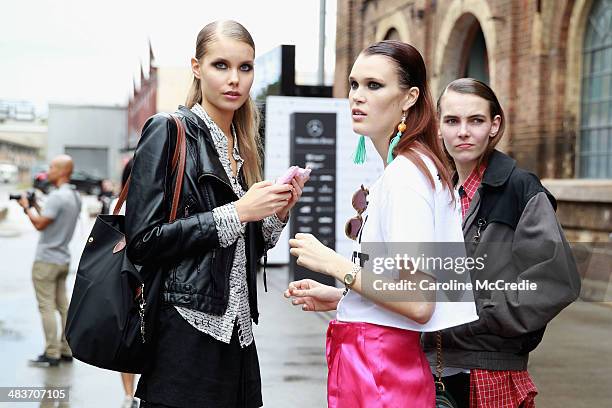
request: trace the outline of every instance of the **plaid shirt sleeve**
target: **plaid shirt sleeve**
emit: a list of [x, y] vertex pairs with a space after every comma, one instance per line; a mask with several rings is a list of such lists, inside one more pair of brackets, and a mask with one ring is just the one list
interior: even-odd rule
[[477, 369], [472, 369], [470, 376], [470, 408], [535, 408], [535, 397], [538, 392], [536, 387], [527, 371], [496, 371]]

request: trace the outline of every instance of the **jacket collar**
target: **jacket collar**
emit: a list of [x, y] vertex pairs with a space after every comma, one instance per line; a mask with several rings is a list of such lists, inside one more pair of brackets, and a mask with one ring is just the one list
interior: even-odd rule
[[209, 129], [204, 121], [187, 107], [180, 105], [178, 111], [190, 125], [197, 127], [197, 135], [189, 131], [185, 133], [197, 139], [201, 137], [204, 139], [205, 143], [199, 144], [201, 153], [200, 156], [202, 175], [211, 175], [223, 182], [231, 189], [231, 184], [229, 178], [226, 173], [220, 160]]
[[487, 185], [491, 187], [498, 187], [506, 183], [514, 169], [516, 165], [516, 161], [507, 155], [495, 149], [490, 156], [488, 161], [488, 165], [484, 173], [482, 183], [483, 185]]
[[212, 137], [210, 136], [210, 132], [204, 121], [188, 108], [179, 104], [178, 111], [187, 121], [196, 126], [199, 130], [204, 132], [206, 137], [212, 141]]

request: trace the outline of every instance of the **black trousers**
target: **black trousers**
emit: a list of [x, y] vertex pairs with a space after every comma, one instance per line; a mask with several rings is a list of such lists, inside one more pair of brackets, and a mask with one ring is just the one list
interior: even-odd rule
[[255, 343], [243, 348], [239, 344], [236, 325], [230, 344], [221, 342], [191, 326], [176, 310], [174, 306], [164, 305], [160, 311], [159, 323], [156, 339], [156, 351], [152, 357], [154, 359], [151, 370], [141, 376], [137, 387], [136, 396], [144, 401], [141, 406], [148, 408], [256, 408], [262, 406], [261, 383], [258, 358]]

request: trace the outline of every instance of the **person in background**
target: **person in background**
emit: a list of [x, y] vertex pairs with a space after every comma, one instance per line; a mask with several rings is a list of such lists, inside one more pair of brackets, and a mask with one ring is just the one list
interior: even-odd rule
[[[50, 192], [42, 209], [36, 205], [32, 207], [26, 197], [22, 196], [19, 203], [35, 229], [41, 232], [36, 250], [35, 261], [32, 268], [32, 278], [39, 310], [41, 316], [45, 341], [44, 352], [36, 358], [29, 361], [30, 365], [40, 367], [57, 367], [61, 361], [72, 362], [72, 353], [65, 337], [65, 329], [68, 305], [66, 293], [66, 282], [71, 256], [68, 246], [72, 238], [81, 210], [81, 198], [74, 186], [69, 183], [73, 168], [72, 158], [67, 155], [59, 155], [50, 162], [48, 180], [55, 188]], [[56, 312], [60, 315], [61, 327], [58, 332]]]
[[108, 214], [112, 211], [111, 204], [113, 200], [114, 190], [114, 185], [112, 181], [107, 179], [104, 179], [101, 184], [101, 191], [97, 198], [102, 205], [101, 214]]

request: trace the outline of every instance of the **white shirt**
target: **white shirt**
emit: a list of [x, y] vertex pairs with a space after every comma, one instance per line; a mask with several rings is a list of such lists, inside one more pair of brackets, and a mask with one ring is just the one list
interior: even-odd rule
[[[458, 196], [452, 206], [451, 197], [438, 178], [437, 170], [430, 159], [421, 154], [420, 156], [429, 170], [435, 182], [435, 192], [431, 187], [428, 179], [409, 159], [401, 155], [397, 157], [386, 168], [382, 175], [369, 190], [368, 208], [362, 216], [365, 221], [361, 233], [360, 244], [356, 242], [355, 250], [361, 252], [362, 243], [391, 242], [415, 242], [419, 243], [442, 242], [464, 242], [461, 226], [461, 210]], [[436, 302], [435, 311], [427, 324], [420, 324], [406, 317], [378, 305], [354, 291], [350, 291], [338, 304], [337, 319], [341, 321], [364, 322], [409, 330], [425, 332], [435, 331], [467, 323], [478, 319], [474, 302]]]

